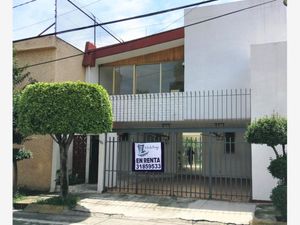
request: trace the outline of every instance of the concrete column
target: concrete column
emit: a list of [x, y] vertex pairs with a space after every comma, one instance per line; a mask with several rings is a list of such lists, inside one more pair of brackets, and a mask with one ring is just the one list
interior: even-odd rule
[[53, 140], [53, 144], [52, 161], [52, 166], [51, 177], [50, 188], [50, 192], [54, 192], [55, 191], [56, 183], [55, 181], [56, 177], [56, 172], [59, 168], [60, 170], [59, 153], [59, 147], [57, 143]]
[[86, 153], [86, 162], [85, 167], [86, 165], [85, 174], [85, 183], [88, 183], [89, 181], [89, 174], [90, 158], [90, 142], [91, 136], [89, 135], [87, 135]]
[[68, 154], [68, 170], [71, 171], [72, 171], [73, 165], [73, 141], [72, 141], [69, 147]]
[[104, 177], [105, 169], [104, 171], [105, 157], [105, 134], [100, 134], [99, 137], [99, 153], [98, 170], [98, 177], [97, 192], [98, 192], [102, 193], [104, 189]]

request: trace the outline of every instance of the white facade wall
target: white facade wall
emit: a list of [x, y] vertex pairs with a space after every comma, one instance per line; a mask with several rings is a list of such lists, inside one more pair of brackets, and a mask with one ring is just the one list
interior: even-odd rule
[[[252, 92], [251, 99], [251, 120], [274, 113], [286, 116], [286, 43], [281, 43], [286, 41], [286, 8], [280, 0], [275, 2], [203, 23], [185, 28], [185, 91], [191, 91], [204, 89], [209, 90], [239, 88], [251, 88]], [[270, 161], [270, 157], [274, 157], [272, 150], [268, 149], [264, 146], [256, 145], [252, 145], [252, 171], [253, 199], [260, 200], [268, 200], [272, 189], [276, 184], [276, 180], [272, 178], [267, 169]], [[205, 19], [264, 2], [251, 0], [197, 8], [192, 10], [186, 8], [185, 25], [191, 24]]]
[[[185, 39], [184, 48], [185, 61], [185, 91], [204, 90], [213, 90], [243, 88], [250, 88], [250, 45], [261, 43], [282, 41], [286, 41], [286, 8], [280, 0], [272, 3], [240, 12], [203, 23], [185, 28]], [[249, 0], [215, 5], [185, 10], [185, 26], [203, 20], [239, 9], [251, 6], [265, 1]]]
[[[287, 56], [286, 54], [287, 46], [286, 42], [279, 42], [277, 43], [271, 43], [251, 46], [251, 86], [253, 87], [252, 104], [252, 121], [267, 115], [278, 114], [282, 116], [287, 116]], [[277, 180], [273, 179], [271, 175], [266, 168], [269, 166], [270, 158], [275, 158], [272, 148], [262, 145], [252, 145], [252, 153], [253, 195], [253, 199], [265, 200], [269, 200], [269, 198], [272, 188], [276, 186]], [[279, 151], [281, 154], [281, 147]]]
[[97, 66], [93, 67], [92, 67], [88, 66], [90, 67], [86, 67], [86, 74], [85, 79], [86, 79], [85, 81], [89, 83], [99, 83], [98, 68]]

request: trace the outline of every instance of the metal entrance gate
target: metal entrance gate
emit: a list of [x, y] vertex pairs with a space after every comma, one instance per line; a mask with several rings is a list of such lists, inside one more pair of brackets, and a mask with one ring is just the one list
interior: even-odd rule
[[[119, 138], [106, 137], [105, 146], [105, 161], [104, 190], [110, 192], [141, 194], [189, 197], [207, 199], [214, 199], [238, 201], [249, 201], [251, 198], [251, 146], [238, 137], [244, 134], [228, 133], [174, 133], [146, 133], [126, 134], [117, 137]], [[162, 142], [164, 146], [164, 172], [136, 172], [132, 171], [132, 147], [134, 142]]]

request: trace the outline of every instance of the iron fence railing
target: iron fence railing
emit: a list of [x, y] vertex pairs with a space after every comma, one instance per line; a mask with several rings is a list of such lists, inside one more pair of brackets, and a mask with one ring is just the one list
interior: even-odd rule
[[[187, 143], [187, 139], [183, 139], [176, 133], [169, 133], [170, 137], [170, 141], [162, 141], [164, 148], [164, 158], [163, 163], [165, 172], [137, 171], [132, 170], [133, 151], [132, 147], [134, 142], [141, 142], [145, 141], [140, 134], [131, 133], [131, 138], [127, 140], [122, 140], [115, 137], [107, 137], [105, 140], [105, 156], [103, 183], [106, 191], [111, 192], [136, 194], [159, 195], [208, 199], [239, 201], [249, 201], [252, 195], [251, 164], [251, 149], [250, 144], [243, 141], [238, 141], [234, 142], [235, 148], [235, 152], [226, 153], [225, 149], [226, 141], [216, 139], [216, 137], [210, 134], [205, 134], [200, 139]], [[189, 153], [189, 146], [193, 152], [191, 159]], [[153, 141], [162, 142], [159, 138]]]
[[141, 121], [145, 122], [160, 121], [175, 121], [198, 120], [239, 120], [250, 119], [251, 111], [251, 89], [232, 89], [230, 90], [206, 91], [180, 92], [164, 93], [137, 94], [133, 95], [114, 95], [110, 96], [112, 103], [114, 122], [136, 122]]

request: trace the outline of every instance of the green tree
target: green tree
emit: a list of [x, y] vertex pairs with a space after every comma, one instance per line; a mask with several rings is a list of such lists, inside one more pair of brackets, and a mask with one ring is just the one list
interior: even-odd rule
[[23, 144], [27, 138], [26, 136], [22, 135], [19, 131], [17, 122], [18, 114], [18, 101], [20, 96], [20, 92], [15, 92], [13, 95], [13, 194], [16, 194], [18, 186], [18, 167], [17, 163], [22, 160], [32, 158], [32, 154], [31, 151], [25, 149], [23, 145]]
[[[278, 185], [273, 189], [270, 197], [274, 205], [281, 213], [282, 217], [286, 220], [287, 204], [286, 205], [287, 199], [287, 157], [285, 149], [285, 145], [287, 144], [287, 122], [286, 118], [274, 115], [270, 117], [266, 117], [259, 119], [248, 126], [245, 134], [245, 138], [249, 143], [260, 144], [265, 144], [273, 149], [277, 159], [272, 160], [268, 169], [272, 176], [279, 179]], [[276, 149], [277, 144], [282, 146], [282, 155]]]
[[276, 148], [277, 144], [282, 146], [282, 154], [286, 156], [285, 146], [287, 143], [287, 122], [286, 118], [275, 115], [270, 116], [272, 117], [265, 117], [261, 118], [256, 121], [255, 121], [248, 126], [245, 134], [245, 138], [249, 143], [258, 144], [265, 144], [273, 149], [274, 152], [276, 156], [277, 159], [280, 155]]
[[[18, 102], [22, 88], [21, 84], [24, 80], [25, 81], [27, 77], [30, 84], [36, 82], [36, 80], [31, 78], [29, 72], [26, 72], [26, 67], [19, 67], [18, 64], [16, 57], [16, 51], [17, 50], [13, 49], [13, 103], [13, 157], [13, 193], [15, 194], [17, 190], [18, 184], [18, 167], [17, 163], [22, 160], [32, 158], [32, 153], [28, 150], [24, 149], [23, 143], [27, 140], [28, 140], [28, 138], [20, 133], [18, 127], [17, 121], [18, 113]], [[25, 85], [23, 82], [23, 87], [26, 86], [26, 82]], [[18, 85], [19, 86], [19, 90], [17, 90]]]
[[24, 84], [23, 83], [23, 88], [21, 87], [18, 89], [21, 90], [28, 84], [36, 83], [37, 81], [38, 80], [34, 79], [30, 76], [30, 72], [26, 71], [26, 66], [22, 67], [19, 66], [16, 57], [16, 51], [17, 50], [13, 49], [13, 87], [14, 93], [17, 89], [18, 85], [21, 85], [24, 80], [25, 82], [26, 78], [28, 78], [28, 82]]
[[26, 86], [20, 98], [19, 105], [19, 113], [18, 124], [23, 135], [42, 134], [50, 134], [54, 141], [58, 143], [60, 151], [60, 170], [61, 198], [67, 199], [69, 186], [67, 165], [68, 157], [68, 150], [75, 133], [83, 134], [94, 133], [102, 133], [111, 131], [112, 127], [112, 108], [108, 93], [101, 85], [95, 84], [90, 84], [82, 82], [65, 82], [61, 83], [38, 83]]

